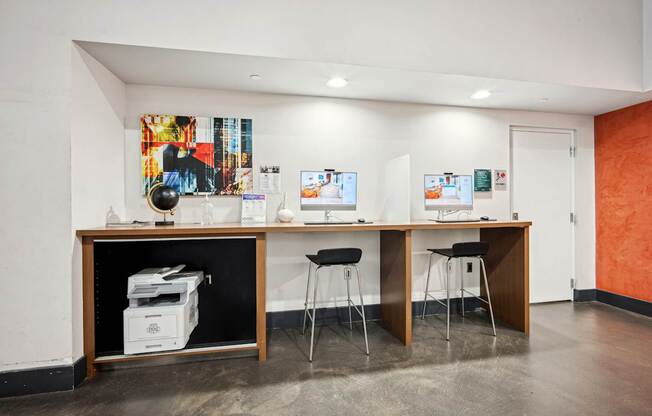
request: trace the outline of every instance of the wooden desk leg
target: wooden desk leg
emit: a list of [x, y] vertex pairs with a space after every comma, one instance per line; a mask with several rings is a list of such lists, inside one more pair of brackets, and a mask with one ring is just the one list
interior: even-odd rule
[[412, 239], [410, 230], [402, 231], [395, 231], [380, 231], [380, 286], [381, 308], [381, 319], [384, 326], [388, 331], [398, 338], [407, 346], [411, 345], [412, 339]]
[[264, 362], [267, 357], [266, 332], [266, 247], [266, 233], [256, 234], [256, 310], [256, 327], [258, 354], [259, 361]]
[[82, 240], [82, 282], [83, 304], [83, 336], [84, 352], [86, 360], [86, 378], [91, 379], [96, 375], [95, 358], [95, 324], [94, 301], [94, 239], [85, 236]]
[[[485, 259], [486, 267], [491, 294], [492, 304], [495, 317], [504, 323], [529, 335], [529, 227], [523, 228], [488, 228], [480, 230], [480, 239], [490, 244], [489, 252]], [[486, 298], [486, 291], [481, 278], [481, 296]]]

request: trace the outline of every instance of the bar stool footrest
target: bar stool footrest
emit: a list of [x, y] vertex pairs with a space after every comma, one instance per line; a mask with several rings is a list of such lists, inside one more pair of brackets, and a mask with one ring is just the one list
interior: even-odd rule
[[465, 289], [461, 289], [462, 291], [479, 300], [485, 303], [485, 304], [489, 304], [489, 302], [478, 295], [475, 294]]
[[364, 318], [363, 314], [356, 304], [351, 301], [349, 301], [350, 306], [358, 313], [361, 318]]
[[437, 302], [441, 305], [446, 308], [448, 307], [446, 303], [445, 303], [441, 300], [436, 298], [429, 293], [425, 296], [432, 298], [431, 299]]

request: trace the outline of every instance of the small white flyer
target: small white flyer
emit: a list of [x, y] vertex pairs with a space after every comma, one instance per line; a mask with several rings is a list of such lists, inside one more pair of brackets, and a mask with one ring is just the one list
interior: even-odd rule
[[266, 214], [267, 210], [266, 205], [266, 194], [243, 194], [242, 199], [241, 222], [244, 223], [266, 223]]
[[281, 185], [280, 166], [276, 165], [270, 166], [260, 166], [259, 187], [259, 192], [267, 194], [276, 194], [281, 193]]
[[497, 190], [506, 190], [507, 188], [507, 182], [508, 178], [507, 174], [507, 170], [502, 170], [496, 169], [494, 172], [494, 189]]

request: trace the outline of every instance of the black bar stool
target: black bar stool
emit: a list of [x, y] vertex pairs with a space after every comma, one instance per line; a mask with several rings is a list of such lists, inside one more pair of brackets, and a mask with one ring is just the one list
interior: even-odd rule
[[[306, 318], [311, 319], [311, 341], [309, 357], [309, 361], [312, 362], [314, 342], [316, 306], [317, 302], [317, 292], [319, 272], [322, 268], [326, 268], [334, 266], [343, 266], [347, 290], [347, 302], [349, 318], [349, 327], [352, 331], [352, 322], [351, 307], [361, 316], [363, 325], [365, 342], [365, 349], [367, 356], [369, 353], [366, 323], [363, 298], [361, 290], [360, 279], [360, 275], [358, 265], [362, 254], [362, 250], [357, 248], [320, 249], [316, 255], [305, 255], [310, 260], [309, 267], [308, 276], [302, 333], [305, 333], [306, 325]], [[360, 299], [360, 309], [352, 302], [350, 294], [351, 269], [355, 269]], [[309, 303], [310, 279], [313, 264], [316, 266], [314, 280], [314, 284], [312, 304], [312, 312], [308, 307]]]
[[[461, 280], [461, 296], [462, 316], [464, 316], [464, 294], [465, 292], [485, 303], [488, 304], [494, 337], [496, 335], [495, 324], [491, 301], [490, 293], [484, 260], [483, 258], [487, 253], [489, 249], [489, 244], [485, 242], [465, 242], [453, 244], [452, 248], [440, 249], [428, 249], [431, 253], [429, 257], [427, 280], [424, 297], [424, 303], [422, 315], [422, 319], [425, 319], [428, 296], [445, 307], [447, 312], [447, 325], [446, 340], [450, 340], [450, 278], [449, 280], [450, 261], [454, 258], [460, 259], [460, 266], [462, 258], [478, 258], [481, 265], [487, 297], [486, 300], [464, 289], [463, 280], [463, 274]], [[430, 274], [433, 254], [437, 254], [446, 258], [446, 304], [429, 294], [428, 287], [429, 289]]]

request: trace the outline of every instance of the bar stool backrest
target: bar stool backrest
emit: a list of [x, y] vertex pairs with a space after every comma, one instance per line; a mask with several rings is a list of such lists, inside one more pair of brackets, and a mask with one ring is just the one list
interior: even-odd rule
[[454, 257], [461, 257], [468, 256], [468, 257], [485, 256], [489, 249], [489, 244], [486, 242], [464, 242], [453, 244], [452, 249]]
[[359, 262], [362, 254], [362, 250], [358, 248], [338, 248], [334, 249], [325, 249], [319, 250], [317, 254], [320, 265], [332, 265], [351, 264], [355, 264]]

